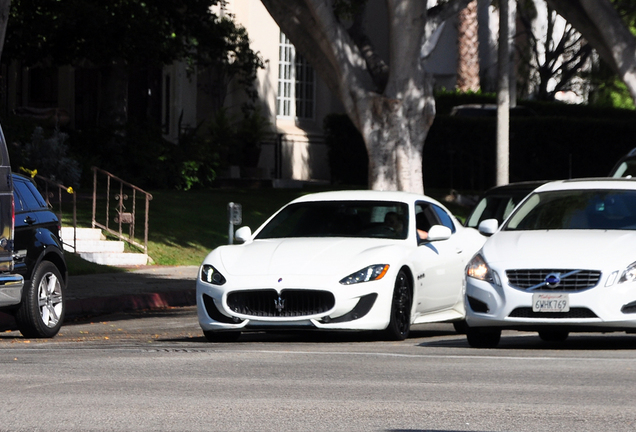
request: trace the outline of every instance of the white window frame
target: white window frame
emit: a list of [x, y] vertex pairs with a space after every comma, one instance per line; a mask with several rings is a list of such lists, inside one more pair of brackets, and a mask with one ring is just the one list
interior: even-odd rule
[[277, 116], [281, 118], [311, 119], [315, 119], [315, 89], [316, 85], [315, 72], [309, 63], [305, 60], [303, 56], [296, 52], [295, 48], [286, 36], [281, 31], [280, 35], [279, 52], [279, 66], [278, 81], [277, 104]]

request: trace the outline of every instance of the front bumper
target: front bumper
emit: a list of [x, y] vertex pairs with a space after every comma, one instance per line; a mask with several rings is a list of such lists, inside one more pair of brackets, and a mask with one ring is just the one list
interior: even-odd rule
[[[333, 295], [333, 301], [329, 309], [292, 316], [295, 314], [266, 314], [259, 316], [239, 311], [228, 304], [228, 294], [254, 290], [250, 288], [238, 288], [220, 287], [204, 282], [199, 279], [196, 286], [197, 312], [200, 325], [204, 331], [242, 331], [272, 329], [320, 329], [343, 330], [384, 330], [388, 325], [393, 286], [392, 282], [376, 281], [352, 286], [340, 287], [336, 290], [322, 290]], [[312, 287], [292, 289], [296, 291], [306, 290], [315, 292], [318, 288]], [[279, 288], [277, 292], [281, 293], [290, 287]], [[272, 304], [277, 299], [271, 300]]]
[[0, 308], [18, 305], [21, 301], [24, 284], [24, 280], [22, 276], [17, 274], [2, 274], [0, 277]]
[[533, 293], [524, 291], [505, 285], [501, 286], [467, 276], [465, 303], [467, 324], [471, 327], [498, 327], [503, 329], [534, 330], [554, 326], [574, 331], [579, 330], [632, 331], [636, 330], [636, 283], [615, 284], [611, 286], [599, 285], [584, 291], [567, 293], [569, 297], [570, 312], [532, 312]]

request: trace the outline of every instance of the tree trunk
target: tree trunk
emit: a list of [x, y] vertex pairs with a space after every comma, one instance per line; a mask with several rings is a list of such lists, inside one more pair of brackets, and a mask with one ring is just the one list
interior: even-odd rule
[[386, 0], [389, 54], [387, 80], [375, 75], [386, 73], [385, 67], [374, 67], [373, 47], [367, 44], [368, 38], [360, 38], [366, 45], [360, 48], [334, 13], [333, 2], [322, 0], [261, 0], [281, 29], [307, 59], [330, 89], [339, 99], [348, 115], [362, 135], [369, 155], [369, 188], [379, 190], [400, 190], [420, 193], [424, 191], [422, 165], [423, 145], [435, 115], [435, 104], [432, 91], [432, 78], [424, 73], [422, 65], [422, 48], [442, 22], [465, 6], [470, 0], [452, 0], [428, 9], [425, 0]]
[[470, 91], [477, 92], [480, 88], [480, 77], [478, 28], [477, 11], [477, 0], [473, 0], [467, 7], [458, 14], [458, 54], [457, 87], [460, 92], [466, 92]]
[[434, 118], [434, 101], [430, 87], [425, 91], [421, 89], [413, 90], [420, 97], [410, 97], [400, 100], [377, 95], [369, 98], [369, 108], [358, 114], [358, 117], [363, 117], [361, 131], [369, 156], [369, 188], [375, 190], [399, 190], [420, 193], [424, 193], [423, 176], [423, 150], [424, 142]]

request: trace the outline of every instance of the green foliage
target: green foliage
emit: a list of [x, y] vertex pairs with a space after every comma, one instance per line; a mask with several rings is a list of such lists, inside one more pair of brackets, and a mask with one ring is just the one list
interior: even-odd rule
[[[213, 186], [219, 171], [231, 165], [248, 166], [250, 151], [260, 151], [260, 143], [269, 131], [269, 124], [266, 118], [261, 115], [259, 110], [247, 110], [246, 116], [236, 120], [231, 118], [226, 109], [220, 109], [208, 124], [182, 131], [176, 144], [164, 140], [160, 128], [145, 124], [129, 123], [125, 133], [126, 141], [109, 129], [101, 128], [86, 129], [72, 133], [73, 150], [81, 162], [85, 172], [90, 173], [91, 166], [97, 166], [143, 188], [175, 188], [181, 190], [189, 190], [195, 188], [205, 188]], [[92, 180], [84, 179], [85, 185]]]
[[224, 67], [233, 71], [241, 70], [251, 77], [262, 63], [259, 56], [250, 49], [246, 31], [228, 19], [216, 16], [210, 9], [218, 0], [158, 0], [150, 2], [139, 0], [72, 0], [43, 2], [38, 0], [12, 0], [5, 45], [3, 54], [10, 59], [19, 59], [26, 65], [35, 65], [47, 61], [57, 65], [88, 63], [100, 66], [108, 64], [114, 59], [120, 59], [127, 63], [148, 66], [161, 66], [182, 58], [192, 65]]
[[80, 183], [81, 171], [79, 163], [68, 155], [67, 134], [56, 128], [49, 135], [42, 126], [36, 126], [28, 140], [12, 140], [13, 153], [12, 166], [13, 170], [18, 172], [22, 169], [36, 171], [39, 175], [67, 186], [78, 187]]
[[332, 182], [336, 184], [342, 184], [367, 186], [368, 182], [368, 156], [362, 136], [347, 116], [342, 114], [332, 114], [325, 117], [324, 122], [325, 141], [329, 150], [329, 163]]
[[236, 126], [235, 133], [235, 141], [236, 149], [242, 157], [239, 161], [239, 165], [247, 167], [256, 167], [257, 165], [261, 149], [261, 144], [263, 140], [271, 131], [271, 125], [268, 119], [262, 115], [260, 108], [257, 107], [245, 106], [243, 110], [243, 114]]

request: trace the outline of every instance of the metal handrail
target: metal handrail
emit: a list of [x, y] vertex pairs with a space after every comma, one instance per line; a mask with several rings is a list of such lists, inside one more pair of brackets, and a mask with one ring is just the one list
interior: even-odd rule
[[[71, 244], [66, 242], [62, 236], [61, 240], [63, 244], [73, 248], [73, 252], [77, 250], [77, 200], [76, 195], [72, 187], [68, 187], [42, 176], [34, 173], [33, 178], [38, 180], [44, 183], [44, 191], [43, 195], [47, 205], [53, 209], [57, 216], [61, 227], [63, 218], [62, 203], [62, 196], [64, 191], [72, 196], [73, 210], [72, 208], [73, 217], [72, 221], [73, 225], [73, 243]], [[53, 192], [49, 192], [49, 186], [52, 186], [57, 189], [58, 203], [58, 211], [56, 211], [49, 198], [54, 196]]]
[[[127, 182], [116, 176], [102, 169], [93, 166], [93, 191], [92, 214], [92, 228], [98, 227], [104, 230], [120, 239], [129, 243], [143, 250], [146, 255], [148, 254], [149, 203], [153, 198], [151, 194], [132, 184]], [[104, 224], [97, 222], [96, 218], [97, 204], [97, 178], [98, 172], [106, 175], [107, 182], [106, 191], [106, 212]], [[136, 207], [137, 191], [145, 196], [144, 239], [143, 245], [134, 239], [135, 232]], [[118, 230], [112, 229], [109, 227], [110, 220], [111, 181], [119, 182], [119, 192], [112, 197], [118, 202], [115, 210], [117, 214], [113, 221], [118, 225]], [[124, 191], [124, 187], [132, 189], [132, 211], [127, 213], [124, 203], [129, 197]], [[128, 235], [124, 235], [122, 225], [129, 224], [129, 230]]]

